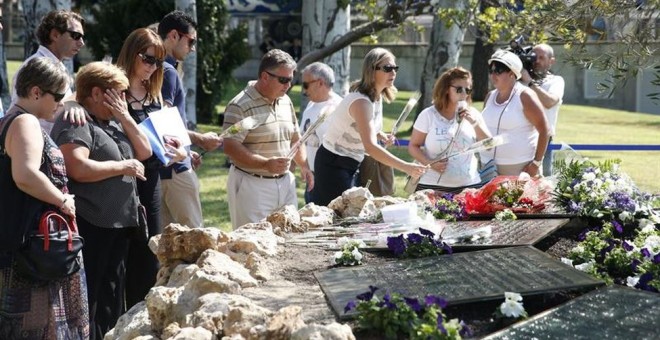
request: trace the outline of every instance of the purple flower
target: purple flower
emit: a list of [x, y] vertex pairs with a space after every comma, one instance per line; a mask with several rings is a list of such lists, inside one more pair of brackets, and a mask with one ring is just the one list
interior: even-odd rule
[[660, 253], [659, 253], [654, 256], [653, 255], [652, 263], [655, 264], [660, 264]]
[[346, 305], [344, 309], [344, 313], [346, 313], [350, 311], [351, 310], [356, 309], [354, 308], [358, 305], [357, 304], [354, 300], [350, 300]]
[[650, 251], [646, 248], [642, 248], [641, 250], [641, 254], [646, 258], [650, 258], [651, 256]]
[[443, 318], [442, 313], [438, 313], [437, 319], [436, 321], [437, 325], [437, 329], [443, 334], [447, 334], [447, 332], [443, 325]]
[[567, 211], [570, 213], [579, 213], [581, 210], [581, 205], [572, 200], [570, 200], [568, 204]]
[[396, 255], [399, 256], [401, 255], [405, 252], [406, 248], [406, 243], [403, 234], [400, 235], [396, 237], [388, 237], [387, 240], [387, 245], [390, 250]]
[[459, 331], [459, 336], [460, 334], [463, 338], [472, 337], [472, 333], [469, 327], [462, 321], [460, 323], [461, 328]]
[[638, 265], [642, 262], [641, 261], [637, 259], [633, 259], [631, 262], [631, 265], [630, 265], [633, 272], [636, 272], [637, 270]]
[[622, 248], [623, 246], [624, 250], [628, 251], [628, 252], [633, 250], [634, 249], [633, 245], [629, 244], [627, 241], [623, 241], [622, 244]]
[[435, 234], [429, 230], [423, 228], [419, 228], [420, 234], [428, 237], [433, 238], [435, 237]]
[[369, 287], [370, 291], [363, 293], [355, 297], [359, 300], [364, 301], [370, 301], [373, 297], [374, 293], [379, 289], [377, 287], [370, 285]]
[[384, 305], [389, 309], [396, 309], [396, 304], [391, 301], [391, 295], [388, 293], [384, 295], [383, 300], [383, 305]]
[[441, 308], [446, 308], [447, 304], [446, 300], [438, 296], [432, 295], [427, 295], [425, 298], [425, 304], [428, 306], [436, 305]]
[[619, 234], [623, 233], [623, 228], [621, 224], [615, 220], [612, 220], [612, 224], [615, 229]]
[[407, 237], [408, 241], [412, 244], [421, 244], [423, 240], [423, 236], [419, 234], [413, 233], [407, 235], [409, 236]]
[[653, 274], [649, 272], [642, 275], [641, 275], [639, 280], [636, 286], [635, 287], [643, 290], [650, 291], [656, 291], [658, 290], [648, 284], [652, 279], [653, 281]]
[[412, 310], [416, 312], [420, 312], [422, 309], [422, 307], [419, 302], [418, 299], [414, 298], [403, 297], [406, 303]]

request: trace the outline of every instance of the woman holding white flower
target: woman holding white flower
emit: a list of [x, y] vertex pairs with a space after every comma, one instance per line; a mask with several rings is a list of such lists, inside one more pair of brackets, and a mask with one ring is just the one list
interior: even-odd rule
[[477, 109], [471, 106], [472, 79], [469, 71], [461, 67], [455, 67], [444, 72], [437, 80], [433, 89], [433, 105], [423, 110], [419, 115], [414, 125], [408, 148], [410, 155], [421, 164], [427, 164], [431, 167], [420, 179], [415, 190], [431, 189], [453, 193], [460, 192], [465, 188], [478, 186], [481, 181], [478, 170], [478, 161], [475, 154], [471, 153], [432, 163], [436, 158], [466, 149], [474, 142], [490, 137], [490, 133]]

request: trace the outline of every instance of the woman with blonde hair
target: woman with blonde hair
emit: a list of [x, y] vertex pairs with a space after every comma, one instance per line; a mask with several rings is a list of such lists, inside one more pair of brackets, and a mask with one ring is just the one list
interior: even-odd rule
[[379, 139], [387, 144], [392, 143], [395, 136], [388, 135], [381, 131], [382, 126], [377, 126], [377, 121], [382, 119], [382, 101], [390, 102], [395, 98], [396, 89], [393, 84], [399, 68], [396, 64], [394, 54], [383, 48], [373, 48], [364, 58], [362, 69], [362, 78], [351, 85], [351, 91], [340, 103], [332, 114], [322, 145], [317, 152], [315, 163], [315, 186], [312, 202], [321, 205], [326, 205], [344, 191], [354, 185], [354, 175], [366, 153], [379, 162], [397, 169], [415, 178], [420, 176], [427, 170], [426, 166], [404, 161], [393, 155], [378, 143]]
[[454, 67], [443, 73], [436, 81], [433, 90], [433, 105], [423, 110], [416, 119], [408, 148], [409, 153], [421, 164], [427, 164], [432, 168], [421, 177], [416, 190], [430, 189], [454, 193], [459, 192], [465, 188], [477, 186], [481, 182], [478, 170], [478, 161], [476, 156], [472, 153], [454, 157], [430, 164], [435, 159], [464, 150], [477, 141], [491, 136], [478, 110], [471, 106], [472, 79], [470, 72], [461, 67]]
[[[39, 119], [52, 120], [61, 101], [70, 85], [70, 79], [66, 70], [61, 64], [45, 57], [37, 57], [28, 61], [17, 74], [16, 81], [17, 100], [0, 121], [0, 133], [6, 137], [0, 143], [3, 147], [0, 153], [9, 158], [9, 169], [0, 168], [0, 205], [11, 214], [2, 214], [3, 228], [20, 223], [16, 218], [24, 218], [31, 201], [36, 199], [72, 218], [76, 216], [74, 196], [68, 193], [67, 174], [61, 152], [50, 137], [40, 126]], [[7, 339], [29, 338], [34, 339], [86, 339], [89, 335], [89, 327], [86, 280], [83, 267], [73, 275], [55, 281], [34, 281], [21, 275], [16, 269], [13, 252], [0, 248], [0, 328], [0, 337]]]
[[[145, 28], [140, 28], [135, 30], [127, 37], [118, 56], [117, 65], [125, 71], [129, 81], [129, 86], [126, 92], [128, 111], [135, 122], [139, 124], [148, 118], [150, 114], [162, 109], [161, 89], [163, 82], [163, 59], [165, 55], [165, 48], [159, 35], [151, 29]], [[148, 241], [144, 236], [143, 230], [138, 230], [130, 245], [126, 271], [127, 282], [126, 293], [127, 309], [144, 299], [150, 288], [154, 285], [159, 266], [157, 259], [148, 246]], [[147, 221], [147, 239], [162, 232], [161, 223], [161, 191], [159, 170], [164, 164], [153, 154], [151, 157], [143, 162], [146, 180], [136, 182], [140, 201], [145, 206]], [[169, 155], [176, 162], [185, 159], [187, 151], [178, 145], [178, 140], [168, 140]]]
[[61, 120], [56, 123], [51, 133], [63, 153], [68, 173], [71, 192], [76, 195], [77, 220], [80, 233], [85, 239], [83, 250], [87, 271], [89, 310], [92, 339], [101, 339], [115, 324], [119, 317], [125, 310], [125, 265], [130, 241], [139, 224], [138, 199], [136, 192], [136, 180], [145, 180], [143, 161], [153, 155], [148, 139], [130, 116], [124, 94], [130, 84], [123, 70], [116, 66], [105, 62], [93, 62], [84, 66], [78, 71], [76, 79], [76, 100], [91, 115], [92, 121], [84, 126], [77, 126]]

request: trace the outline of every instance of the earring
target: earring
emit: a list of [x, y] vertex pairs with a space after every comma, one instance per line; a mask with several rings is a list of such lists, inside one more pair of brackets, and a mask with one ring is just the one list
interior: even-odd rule
[[36, 100], [40, 99], [39, 98], [38, 94], [35, 99]]

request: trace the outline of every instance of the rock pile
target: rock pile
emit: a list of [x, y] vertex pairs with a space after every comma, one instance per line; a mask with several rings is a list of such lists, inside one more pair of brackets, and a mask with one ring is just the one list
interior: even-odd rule
[[151, 239], [150, 246], [161, 263], [157, 282], [143, 301], [132, 308], [119, 319], [114, 329], [105, 335], [105, 339], [262, 339], [355, 339], [349, 326], [334, 322], [328, 325], [306, 324], [302, 317], [302, 308], [298, 306], [287, 306], [274, 311], [265, 307], [242, 295], [242, 290], [256, 287], [271, 279], [270, 267], [276, 262], [277, 246], [284, 240], [274, 233], [270, 222], [247, 224], [229, 234], [214, 228], [192, 229], [175, 224], [168, 225], [162, 234]]

